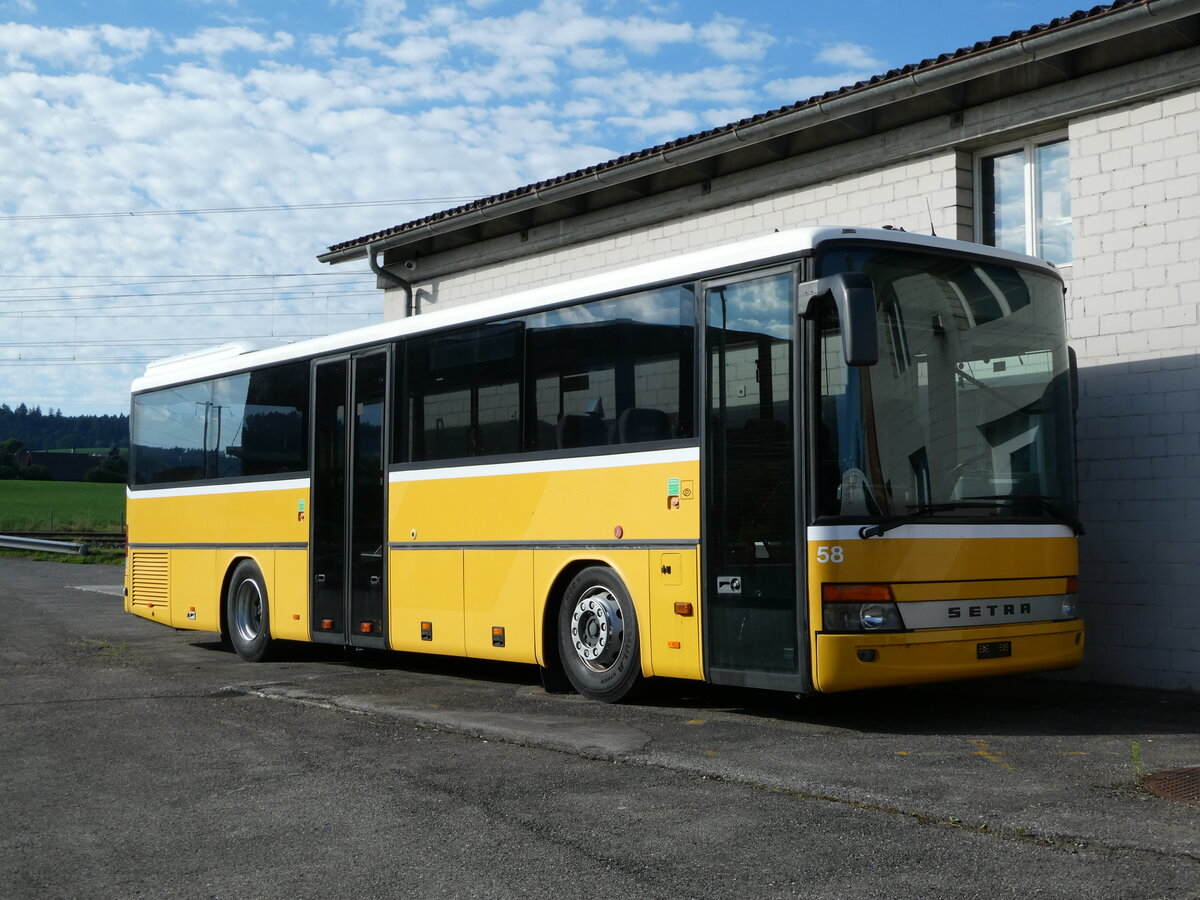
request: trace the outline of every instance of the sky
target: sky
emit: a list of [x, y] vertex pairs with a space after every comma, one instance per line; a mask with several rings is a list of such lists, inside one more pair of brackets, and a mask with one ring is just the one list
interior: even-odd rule
[[129, 383], [152, 360], [239, 340], [265, 346], [381, 322], [383, 299], [364, 260], [327, 267], [315, 258], [330, 245], [804, 99], [895, 68], [1087, 8], [1064, 0], [758, 0], [307, 0], [0, 0], [0, 403], [79, 415], [127, 412]]

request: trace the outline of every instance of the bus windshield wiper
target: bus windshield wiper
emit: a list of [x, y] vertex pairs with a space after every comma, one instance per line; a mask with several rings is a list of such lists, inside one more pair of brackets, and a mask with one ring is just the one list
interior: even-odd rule
[[1081, 521], [1069, 515], [1058, 506], [1056, 502], [1057, 498], [1039, 494], [1015, 494], [1013, 495], [1000, 495], [972, 497], [966, 499], [976, 501], [995, 501], [1009, 503], [1015, 505], [1021, 503], [1036, 503], [1040, 509], [1062, 524], [1069, 526], [1077, 537], [1085, 534], [1085, 529]]
[[1068, 515], [1053, 502], [1055, 498], [1039, 495], [994, 495], [966, 497], [962, 500], [927, 504], [910, 508], [910, 513], [860, 528], [859, 537], [865, 539], [882, 535], [891, 530], [921, 518], [941, 512], [965, 509], [994, 509], [1000, 506], [1031, 502], [1038, 504], [1039, 508], [1056, 520], [1070, 528], [1077, 537], [1085, 533], [1084, 527], [1080, 521]]
[[940, 512], [964, 509], [995, 509], [1000, 498], [977, 498], [973, 497], [958, 501], [952, 501], [926, 504], [909, 508], [911, 512], [888, 520], [859, 528], [859, 537], [865, 539], [882, 535], [889, 531], [924, 517]]

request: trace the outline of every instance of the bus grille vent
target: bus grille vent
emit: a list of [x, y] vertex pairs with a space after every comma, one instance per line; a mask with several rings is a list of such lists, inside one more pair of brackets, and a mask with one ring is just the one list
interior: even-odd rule
[[169, 554], [164, 551], [134, 551], [132, 555], [132, 604], [137, 605], [165, 605], [168, 601], [169, 567]]

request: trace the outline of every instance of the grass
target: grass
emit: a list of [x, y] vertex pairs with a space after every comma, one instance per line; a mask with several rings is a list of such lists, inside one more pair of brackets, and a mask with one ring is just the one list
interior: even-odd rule
[[120, 531], [124, 523], [125, 509], [125, 485], [119, 484], [73, 482], [0, 480], [0, 533], [11, 531]]
[[102, 549], [91, 550], [85, 555], [59, 554], [21, 550], [0, 549], [0, 558], [28, 559], [74, 565], [124, 565], [126, 561], [124, 549]]

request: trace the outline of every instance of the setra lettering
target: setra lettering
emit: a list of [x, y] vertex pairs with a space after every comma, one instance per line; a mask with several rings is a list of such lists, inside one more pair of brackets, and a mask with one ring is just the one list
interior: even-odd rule
[[[1032, 615], [1032, 603], [1024, 602], [1019, 604], [1012, 603], [979, 605], [966, 607], [966, 615], [970, 618], [984, 618], [1009, 617], [1019, 615]], [[948, 619], [958, 619], [963, 617], [965, 608], [958, 606], [951, 606], [947, 608], [946, 614]]]

